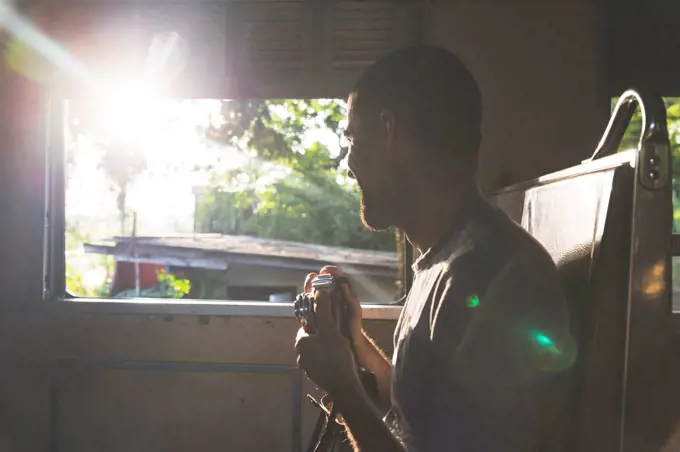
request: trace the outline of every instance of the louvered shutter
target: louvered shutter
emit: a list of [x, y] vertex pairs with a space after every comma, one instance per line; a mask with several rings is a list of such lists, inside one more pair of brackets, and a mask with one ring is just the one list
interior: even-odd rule
[[419, 33], [418, 27], [421, 23], [417, 2], [401, 2], [342, 1], [333, 3], [326, 12], [327, 33], [323, 41], [326, 46], [323, 53], [324, 63], [324, 75], [328, 85], [323, 88], [344, 96], [353, 85], [358, 76], [377, 59], [393, 50], [416, 41]]
[[66, 4], [51, 4], [46, 10], [43, 28], [46, 33], [62, 51], [52, 49], [48, 50], [55, 72], [54, 86], [59, 94], [68, 95], [82, 90], [82, 86], [88, 83], [97, 84], [106, 79], [115, 78], [116, 74], [128, 69], [138, 67], [144, 58], [139, 41], [137, 11], [127, 5], [106, 4], [76, 5]]
[[[363, 70], [379, 57], [390, 51], [417, 39], [422, 22], [420, 2], [368, 1], [273, 0], [267, 1], [243, 0], [213, 3], [198, 2], [117, 4], [113, 2], [51, 6], [47, 20], [49, 33], [94, 74], [128, 72], [131, 67], [141, 70], [154, 36], [162, 44], [176, 33], [181, 39], [171, 58], [170, 73], [178, 71], [168, 93], [176, 97], [256, 98], [344, 97]], [[60, 82], [61, 91], [70, 92], [80, 81], [65, 75]]]
[[[136, 72], [141, 72], [145, 66], [155, 62], [163, 65], [159, 79], [161, 85], [168, 85], [166, 94], [181, 97], [228, 97], [234, 95], [233, 78], [229, 77], [228, 70], [231, 57], [226, 27], [227, 3], [187, 3], [138, 4], [99, 4], [50, 6], [46, 20], [46, 31], [97, 83], [118, 76], [126, 77]], [[64, 95], [79, 91], [83, 79], [60, 63], [62, 75], [58, 79], [58, 92]], [[156, 47], [153, 51], [155, 56], [149, 59], [150, 46], [155, 43]], [[179, 36], [179, 40], [173, 41], [173, 35]]]
[[269, 2], [246, 1], [229, 4], [229, 27], [233, 32], [234, 41], [232, 45], [234, 50], [233, 69], [237, 83], [238, 96], [248, 98], [305, 97], [305, 86], [312, 84], [315, 73], [312, 45], [313, 8], [309, 1], [290, 2], [277, 1]]
[[[169, 92], [179, 97], [231, 97], [234, 92], [234, 79], [227, 73], [231, 57], [230, 39], [227, 28], [227, 3], [164, 3], [141, 5], [138, 8], [140, 43], [143, 47], [147, 66], [153, 60], [163, 65], [167, 73], [160, 76], [163, 83], [170, 83]], [[155, 56], [149, 57], [150, 52], [149, 47], [154, 42], [157, 47], [151, 51]]]
[[318, 1], [309, 0], [294, 2], [281, 1], [269, 2], [235, 2], [230, 10], [240, 23], [238, 45], [235, 61], [240, 97], [345, 97], [361, 72], [379, 57], [399, 47], [416, 41], [422, 21], [421, 5], [417, 2], [375, 1]]

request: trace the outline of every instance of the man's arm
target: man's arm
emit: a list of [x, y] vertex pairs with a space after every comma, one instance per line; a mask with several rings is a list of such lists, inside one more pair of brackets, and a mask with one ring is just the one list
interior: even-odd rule
[[377, 382], [379, 403], [377, 407], [384, 415], [391, 407], [391, 381], [392, 369], [391, 362], [383, 352], [367, 334], [363, 330], [362, 339], [354, 343], [357, 356], [361, 364], [374, 374]]
[[406, 452], [384, 423], [378, 409], [373, 404], [368, 395], [358, 382], [346, 387], [333, 397], [343, 417], [352, 440], [355, 451], [368, 452]]

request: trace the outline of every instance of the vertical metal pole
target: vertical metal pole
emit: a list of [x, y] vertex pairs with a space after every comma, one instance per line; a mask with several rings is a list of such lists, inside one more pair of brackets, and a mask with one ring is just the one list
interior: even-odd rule
[[44, 279], [43, 298], [54, 299], [64, 296], [66, 291], [65, 254], [65, 163], [65, 136], [67, 124], [67, 102], [58, 98], [50, 101], [46, 112], [48, 127], [46, 138], [46, 172], [44, 232]]
[[403, 268], [404, 288], [404, 297], [408, 294], [411, 288], [412, 284], [413, 276], [413, 272], [412, 265], [414, 261], [414, 251], [413, 247], [408, 240], [405, 234], [403, 234], [403, 238], [404, 262]]
[[137, 258], [136, 249], [137, 225], [137, 211], [133, 211], [133, 216], [132, 242], [132, 250], [134, 263], [135, 279], [135, 293], [138, 298], [140, 295], [140, 276], [139, 259]]

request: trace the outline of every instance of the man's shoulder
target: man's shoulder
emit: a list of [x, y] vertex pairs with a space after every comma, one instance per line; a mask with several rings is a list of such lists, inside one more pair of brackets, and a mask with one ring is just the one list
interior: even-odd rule
[[508, 241], [505, 247], [507, 251], [499, 261], [496, 273], [493, 278], [492, 285], [501, 285], [508, 291], [514, 292], [514, 289], [519, 293], [528, 291], [545, 293], [549, 292], [555, 295], [561, 295], [563, 289], [557, 267], [552, 257], [542, 244], [520, 226], [513, 223], [512, 231], [500, 240]]
[[489, 206], [488, 210], [470, 221], [465, 234], [455, 243], [449, 243], [441, 260], [446, 264], [439, 267], [440, 277], [445, 279], [452, 278], [460, 283], [462, 279], [484, 280], [488, 286], [505, 278], [510, 278], [528, 285], [550, 286], [556, 290], [561, 290], [557, 268], [553, 259], [544, 246], [523, 228], [494, 207]]
[[452, 237], [445, 247], [445, 253], [449, 255], [449, 260], [471, 252], [495, 261], [501, 260], [509, 262], [515, 260], [524, 260], [555, 267], [553, 260], [544, 246], [520, 225], [511, 220], [503, 211], [483, 200], [480, 200], [463, 228], [462, 233]]
[[559, 272], [552, 257], [542, 244], [517, 224], [511, 234], [502, 240], [509, 240], [508, 252], [499, 264], [495, 273], [491, 279], [485, 294], [486, 301], [491, 306], [495, 306], [510, 317], [514, 315], [525, 315], [551, 318], [558, 323], [568, 323], [569, 313], [568, 302]]
[[507, 265], [516, 272], [525, 272], [546, 274], [557, 275], [557, 267], [552, 257], [543, 245], [535, 238], [519, 225], [513, 223], [513, 232], [509, 238], [511, 242], [512, 253], [508, 256]]

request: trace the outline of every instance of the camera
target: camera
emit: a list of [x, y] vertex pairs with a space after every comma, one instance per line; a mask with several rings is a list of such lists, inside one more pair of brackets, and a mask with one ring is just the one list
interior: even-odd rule
[[341, 320], [339, 316], [344, 309], [344, 300], [338, 286], [338, 283], [346, 281], [346, 278], [334, 278], [328, 274], [322, 274], [314, 278], [311, 283], [312, 289], [311, 293], [301, 293], [296, 298], [293, 306], [295, 315], [299, 323], [308, 331], [313, 332], [316, 330], [316, 324], [314, 300], [316, 291], [322, 291], [328, 293], [331, 297], [331, 301], [333, 304], [333, 309], [334, 317], [337, 321]]
[[317, 328], [316, 319], [316, 309], [314, 305], [314, 296], [317, 291], [323, 291], [330, 295], [331, 309], [334, 318], [343, 334], [349, 338], [349, 332], [345, 312], [346, 307], [345, 302], [345, 298], [340, 288], [340, 284], [350, 284], [346, 277], [342, 277], [334, 278], [332, 275], [322, 274], [312, 280], [312, 289], [310, 293], [302, 293], [297, 296], [293, 305], [293, 310], [298, 321], [307, 331], [311, 333], [315, 332]]

